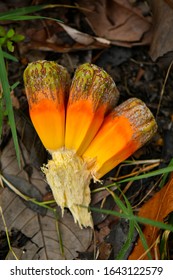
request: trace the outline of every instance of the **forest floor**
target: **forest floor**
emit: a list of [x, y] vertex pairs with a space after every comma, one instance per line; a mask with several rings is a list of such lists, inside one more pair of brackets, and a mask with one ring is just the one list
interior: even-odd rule
[[[129, 220], [106, 214], [92, 211], [94, 230], [88, 229], [81, 229], [75, 224], [68, 210], [62, 218], [58, 208], [59, 218], [59, 229], [63, 242], [63, 248], [54, 249], [59, 243], [55, 226], [55, 217], [49, 209], [21, 199], [17, 191], [41, 201], [53, 200], [50, 189], [45, 180], [40, 168], [50, 157], [38, 137], [30, 121], [23, 80], [23, 73], [28, 63], [38, 60], [52, 60], [66, 67], [72, 78], [76, 67], [86, 62], [93, 63], [101, 67], [109, 73], [115, 82], [120, 94], [119, 104], [132, 97], [136, 97], [144, 101], [155, 117], [158, 125], [157, 133], [148, 143], [129, 158], [130, 164], [124, 162], [103, 177], [103, 185], [91, 183], [91, 190], [114, 183], [123, 179], [160, 170], [168, 167], [173, 157], [173, 75], [171, 59], [159, 60], [158, 48], [154, 53], [154, 44], [151, 39], [154, 33], [150, 33], [152, 18], [150, 9], [146, 10], [142, 1], [122, 1], [123, 5], [119, 5], [119, 1], [111, 1], [112, 8], [106, 5], [106, 1], [100, 1], [102, 5], [97, 7], [95, 18], [89, 16], [88, 9], [93, 9], [93, 5], [84, 7], [84, 1], [77, 1], [78, 5], [86, 9], [66, 7], [63, 5], [73, 5], [72, 1], [58, 1], [62, 6], [37, 11], [34, 15], [41, 15], [50, 19], [33, 19], [24, 21], [6, 21], [0, 20], [0, 24], [7, 30], [14, 28], [15, 32], [25, 36], [24, 40], [14, 45], [14, 56], [19, 60], [16, 62], [8, 60], [6, 63], [9, 82], [11, 86], [19, 80], [18, 86], [10, 92], [14, 110], [22, 164], [20, 169], [17, 162], [11, 132], [6, 115], [4, 116], [2, 136], [0, 140], [0, 164], [2, 177], [6, 180], [1, 179], [4, 188], [0, 189], [1, 205], [11, 242], [12, 249], [10, 252], [3, 221], [0, 214], [0, 259], [13, 259], [15, 253], [19, 259], [114, 259], [118, 257], [125, 243], [126, 251], [120, 258], [128, 259], [149, 258], [141, 248], [134, 249], [138, 236], [137, 227], [133, 232], [129, 246], [126, 242], [129, 237]], [[163, 181], [164, 173], [136, 180], [122, 183], [120, 185], [136, 216], [149, 200], [154, 197], [152, 210], [155, 216], [150, 215], [151, 205], [146, 206], [147, 217], [165, 223], [165, 218], [170, 219], [173, 208], [173, 185], [170, 175]], [[164, 229], [158, 230], [150, 226], [150, 231], [143, 232], [149, 245], [152, 258], [172, 259], [172, 234], [170, 231], [166, 239], [164, 235]], [[145, 12], [146, 25], [140, 31], [142, 40], [136, 38], [132, 26], [130, 30], [121, 22], [121, 29], [113, 34], [111, 30], [116, 29], [113, 7], [116, 3], [120, 23], [122, 19], [121, 15], [128, 18], [126, 2], [134, 2], [130, 11], [134, 16], [134, 25], [142, 24], [137, 16], [139, 11]], [[105, 190], [98, 192], [93, 192], [91, 206], [116, 211], [120, 210], [110, 194]], [[20, 1], [0, 1], [0, 9], [1, 13], [11, 9], [34, 5], [53, 4], [53, 1], [26, 1], [25, 5]], [[162, 209], [158, 208], [158, 196], [161, 190], [160, 182], [163, 186], [161, 197]], [[166, 250], [160, 250], [161, 239], [166, 245]], [[55, 18], [61, 20], [60, 24], [49, 18]], [[154, 235], [149, 239], [148, 234], [155, 230]], [[143, 36], [148, 28], [150, 35]], [[120, 199], [122, 194], [115, 190]], [[97, 40], [96, 37], [107, 40]], [[98, 17], [102, 19], [98, 24]], [[12, 192], [11, 184], [15, 188]], [[145, 229], [144, 224], [140, 228]], [[48, 227], [51, 231], [48, 235]], [[111, 29], [108, 23], [112, 25]]]

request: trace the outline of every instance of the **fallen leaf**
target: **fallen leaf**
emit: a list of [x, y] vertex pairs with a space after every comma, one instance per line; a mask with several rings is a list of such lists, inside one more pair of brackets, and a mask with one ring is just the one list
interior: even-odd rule
[[21, 154], [21, 158], [22, 168], [20, 169], [16, 158], [16, 154], [14, 148], [14, 144], [12, 140], [9, 141], [9, 142], [3, 150], [1, 156], [0, 160], [1, 168], [1, 172], [4, 176], [4, 174], [9, 174], [22, 179], [30, 182], [33, 186], [34, 189], [34, 187], [38, 189], [42, 195], [45, 195], [46, 191], [47, 184], [41, 171], [36, 168], [32, 165], [31, 166], [30, 155], [23, 144], [19, 139], [20, 147], [22, 152]]
[[47, 191], [47, 184], [45, 180], [44, 176], [41, 171], [41, 165], [43, 164], [42, 159], [43, 161], [42, 154], [44, 153], [41, 142], [37, 139], [36, 133], [32, 125], [24, 118], [20, 117], [20, 118], [16, 117], [17, 130], [18, 134], [18, 138], [20, 150], [21, 166], [20, 169], [16, 158], [16, 154], [14, 146], [13, 140], [11, 139], [7, 142], [1, 153], [0, 162], [1, 169], [1, 173], [11, 175], [17, 178], [29, 183], [43, 195], [45, 195]]
[[[23, 236], [25, 241], [22, 246], [14, 246], [12, 242], [12, 247], [19, 259], [73, 259], [77, 257], [79, 252], [85, 252], [92, 239], [92, 229], [80, 229], [78, 225], [74, 223], [74, 220], [71, 213], [65, 211], [63, 218], [59, 207], [57, 207], [58, 218], [50, 211], [33, 203], [24, 201], [13, 191], [12, 191], [4, 184], [5, 188], [0, 188], [0, 202], [9, 233], [12, 234], [15, 230], [19, 235]], [[2, 151], [0, 159], [1, 171], [3, 175], [16, 189], [18, 191], [41, 202], [48, 191], [47, 188], [48, 186], [40, 168], [41, 149], [38, 145], [38, 141], [34, 141], [36, 133], [31, 124], [21, 117], [16, 119], [21, 159], [21, 168], [19, 168], [14, 147], [14, 144], [12, 138], [8, 141]], [[61, 253], [57, 228], [57, 222], [58, 224], [62, 239], [64, 251], [64, 255]], [[4, 232], [5, 230], [1, 215], [0, 216], [0, 232]], [[13, 255], [10, 251], [6, 259], [14, 259]], [[0, 241], [0, 246], [2, 245]]]
[[108, 260], [112, 251], [112, 248], [110, 244], [104, 242], [100, 244], [99, 249], [99, 253], [98, 260]]
[[169, 53], [173, 51], [173, 28], [172, 30], [173, 22], [173, 2], [169, 0], [172, 4], [172, 9], [169, 4], [168, 6], [168, 1], [159, 0], [151, 0], [150, 3], [153, 15], [153, 34], [151, 43], [150, 48], [150, 55], [154, 62], [155, 61], [159, 58], [166, 55], [167, 53], [168, 57], [164, 59], [170, 61], [165, 64], [169, 64], [173, 58], [173, 53]]
[[[15, 230], [20, 233], [25, 237], [25, 243], [21, 246], [13, 246], [12, 248], [17, 256], [21, 260], [46, 260], [75, 259], [78, 255], [78, 251], [85, 251], [88, 247], [92, 239], [92, 229], [80, 229], [76, 223], [75, 225], [73, 218], [70, 213], [65, 212], [63, 218], [61, 215], [61, 211], [58, 207], [57, 210], [58, 218], [49, 210], [45, 216], [43, 216], [28, 208], [17, 195], [6, 187], [6, 188], [0, 190], [0, 205], [2, 209], [4, 217], [9, 234]], [[59, 235], [57, 228], [57, 224], [59, 226], [59, 230], [62, 240], [64, 254], [61, 253]], [[4, 224], [0, 214], [0, 231], [5, 231]], [[10, 260], [15, 258], [10, 251], [6, 259]]]
[[[142, 206], [139, 212], [138, 216], [148, 218], [157, 221], [164, 222], [164, 220], [173, 210], [173, 178], [171, 178], [167, 184], [158, 192], [147, 202]], [[156, 240], [159, 234], [159, 229], [150, 225], [146, 225], [143, 231], [144, 234], [149, 248], [150, 247], [151, 247]], [[147, 255], [140, 239], [139, 239], [130, 256], [129, 257], [130, 260], [144, 259], [148, 259]], [[151, 254], [154, 259], [155, 255], [155, 254], [153, 246], [150, 251]]]
[[[43, 197], [40, 192], [35, 186], [31, 184], [26, 180], [17, 176], [12, 175], [8, 174], [4, 174], [5, 181], [6, 179], [8, 183], [3, 182], [4, 185], [8, 186], [8, 184], [10, 184], [16, 189], [20, 192], [28, 197], [35, 199], [40, 202], [43, 201]], [[31, 208], [32, 210], [42, 215], [45, 215], [46, 213], [46, 208], [44, 208], [36, 204], [31, 201], [24, 201], [26, 200], [22, 201], [25, 203], [27, 207]]]
[[[107, 48], [112, 44], [120, 46], [129, 47], [136, 45], [145, 45], [151, 43], [151, 16], [142, 16], [146, 12], [141, 9], [140, 5], [136, 6], [132, 4], [130, 0], [113, 0], [105, 1], [107, 0], [87, 1], [82, 0], [78, 1], [79, 11], [84, 13], [88, 22], [95, 34], [88, 34], [82, 29], [83, 25], [81, 22], [81, 31], [78, 26], [70, 26], [67, 24], [47, 19], [40, 21], [35, 26], [35, 21], [31, 21], [29, 27], [26, 23], [22, 23], [22, 26], [18, 27], [17, 32], [25, 35], [26, 40], [19, 43], [19, 51], [22, 56], [26, 55], [31, 50], [52, 51], [62, 53], [67, 53], [81, 50], [102, 49]], [[80, 9], [80, 7], [86, 8], [88, 9]], [[63, 21], [68, 23], [68, 20]], [[78, 20], [75, 21], [77, 24]]]
[[[26, 37], [28, 38], [27, 42], [20, 43], [19, 48], [21, 54], [25, 54], [31, 49], [46, 51], [54, 51], [58, 52], [63, 53], [71, 52], [77, 50], [85, 50], [90, 49], [105, 48], [109, 47], [111, 43], [109, 40], [88, 34], [66, 24], [54, 21], [46, 20], [45, 19], [44, 24], [46, 28], [39, 23], [38, 27], [34, 25], [26, 30]], [[22, 30], [24, 27], [20, 29], [22, 33]]]
[[[89, 24], [96, 35], [96, 36], [110, 40], [112, 44], [130, 47], [137, 44], [146, 44], [150, 42], [150, 41], [151, 17], [144, 17], [140, 8], [131, 4], [129, 0], [108, 0], [110, 1], [102, 0], [96, 1], [88, 0], [90, 1], [81, 0], [77, 2], [81, 7], [90, 10], [90, 12], [83, 10]], [[144, 36], [148, 33], [147, 37]]]
[[110, 45], [110, 41], [103, 38], [101, 38], [95, 37], [85, 33], [79, 31], [67, 25], [60, 23], [58, 23], [70, 36], [73, 40], [82, 45], [91, 45], [95, 43], [95, 42], [99, 42], [101, 46], [102, 43], [103, 45], [104, 46], [108, 46]]

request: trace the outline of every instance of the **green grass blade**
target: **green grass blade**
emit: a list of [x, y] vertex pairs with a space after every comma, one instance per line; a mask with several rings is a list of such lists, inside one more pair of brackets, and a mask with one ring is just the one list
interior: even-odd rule
[[41, 10], [43, 9], [48, 5], [35, 5], [37, 6], [24, 7], [16, 9], [10, 10], [6, 12], [0, 13], [0, 20], [10, 20], [14, 17], [15, 17], [19, 16], [17, 17], [23, 16], [27, 14], [33, 13]]
[[0, 100], [0, 139], [2, 135], [2, 131], [3, 119], [3, 101], [1, 97]]
[[54, 211], [54, 215], [56, 220], [56, 229], [59, 242], [59, 248], [62, 256], [64, 257], [64, 251], [63, 240], [59, 224], [59, 219], [57, 211]]
[[15, 21], [30, 20], [41, 19], [45, 19], [52, 20], [58, 22], [63, 22], [61, 20], [53, 18], [42, 16], [33, 16], [35, 15], [31, 16], [33, 15], [29, 16], [31, 15], [28, 15], [24, 16], [20, 16], [19, 18], [15, 16], [12, 18], [10, 19]]
[[[136, 221], [134, 222], [134, 226], [138, 232], [142, 243], [145, 250], [146, 252], [147, 250], [147, 255], [149, 259], [152, 259], [152, 257], [149, 251], [148, 250], [149, 248], [145, 237], [140, 227]], [[123, 196], [129, 211], [131, 214], [132, 215], [133, 215], [133, 211], [131, 206], [127, 198], [124, 194], [119, 187], [118, 188], [121, 192]]]
[[21, 20], [22, 15], [23, 16], [27, 16], [29, 14], [40, 11], [41, 10], [50, 8], [48, 9], [50, 9], [58, 7], [70, 8], [75, 9], [82, 9], [82, 8], [75, 6], [71, 5], [55, 4], [47, 4], [43, 5], [38, 5], [26, 7], [19, 8], [11, 10], [6, 12], [0, 13], [0, 20], [14, 20], [15, 17], [15, 20]]
[[10, 88], [8, 80], [8, 78], [6, 70], [5, 63], [2, 50], [0, 46], [0, 78], [3, 90], [3, 96], [5, 100], [6, 110], [7, 110], [8, 118], [11, 130], [15, 148], [17, 158], [19, 166], [20, 166], [20, 154], [18, 140], [17, 135], [15, 122], [14, 115], [11, 98], [10, 95]]
[[149, 248], [145, 237], [139, 225], [137, 225], [139, 224], [135, 222], [135, 226], [139, 234], [139, 236], [145, 251], [147, 252], [147, 255], [150, 260], [152, 260], [152, 258], [151, 254], [148, 250]]
[[[111, 210], [95, 208], [96, 207], [90, 207], [90, 210], [105, 214], [110, 215], [111, 215], [126, 219], [133, 220], [140, 223], [144, 224], [148, 224], [154, 227], [156, 227], [162, 229], [169, 230], [173, 232], [173, 226], [168, 224], [165, 224], [161, 222], [153, 220], [146, 218], [133, 215], [129, 215], [115, 211]], [[84, 207], [83, 205], [82, 207]]]
[[107, 188], [108, 191], [112, 196], [114, 200], [117, 205], [121, 210], [123, 213], [128, 213], [127, 210], [126, 206], [124, 204], [121, 200], [117, 195], [117, 194], [112, 191], [108, 189]]
[[10, 87], [11, 90], [13, 90], [21, 83], [18, 81], [16, 82], [11, 86]]
[[[125, 243], [124, 246], [124, 247], [126, 246], [130, 246], [131, 243], [133, 240], [134, 232], [135, 228], [136, 228], [141, 238], [141, 241], [146, 252], [149, 248], [148, 247], [147, 242], [143, 233], [140, 228], [140, 227], [136, 221], [134, 221], [131, 226], [131, 221], [129, 221], [130, 225], [129, 223], [129, 237], [127, 238], [130, 238], [131, 241], [129, 244], [127, 239], [126, 245]], [[133, 216], [133, 211], [130, 203], [127, 198], [124, 194], [122, 190], [121, 191], [120, 187], [117, 187], [120, 192], [122, 195], [127, 206], [127, 209], [130, 216]], [[149, 251], [147, 254], [149, 259], [152, 259], [152, 257]], [[124, 249], [126, 248], [121, 248]], [[133, 219], [131, 220], [133, 221]]]
[[118, 260], [123, 260], [125, 255], [129, 248], [133, 240], [135, 228], [135, 224], [134, 221], [129, 221], [129, 229], [126, 242], [123, 245], [121, 249], [116, 258]]
[[5, 58], [11, 60], [15, 62], [18, 62], [18, 59], [14, 56], [4, 51], [2, 51], [4, 59]]
[[[162, 180], [159, 185], [160, 188], [164, 187], [165, 184], [168, 176], [170, 174], [166, 173], [165, 173], [162, 179]], [[173, 159], [170, 160], [172, 161], [170, 161], [168, 166], [173, 166]]]
[[[134, 181], [147, 178], [156, 176], [165, 174], [169, 173], [173, 171], [173, 166], [167, 166], [169, 167], [159, 169], [145, 174], [140, 175], [125, 179], [119, 181], [116, 183], [123, 183], [127, 182]], [[113, 184], [112, 185], [113, 187]]]
[[38, 14], [38, 16], [32, 15], [25, 15], [23, 16], [11, 16], [10, 20], [15, 21], [23, 21], [28, 20], [43, 19], [48, 17], [39, 16]]
[[[132, 220], [129, 220], [129, 229], [127, 239], [119, 253], [117, 257], [117, 259], [123, 259], [124, 257], [124, 256], [128, 250], [131, 245], [133, 241], [135, 230], [135, 224], [137, 223]], [[130, 203], [127, 198], [124, 194], [122, 190], [117, 186], [117, 188], [120, 192], [123, 197], [126, 204], [127, 208], [128, 215], [133, 215], [133, 211]]]
[[25, 7], [17, 9], [12, 10], [4, 13], [0, 13], [0, 20], [4, 21], [9, 20], [19, 21], [26, 20], [44, 19], [50, 19], [59, 22], [63, 22], [57, 19], [46, 17], [38, 15], [28, 15], [31, 13], [39, 11], [47, 8], [51, 8], [51, 5], [39, 5], [37, 6]]
[[96, 191], [92, 191], [93, 193], [98, 191], [108, 189], [112, 187], [113, 187], [117, 186], [116, 187], [120, 186], [121, 183], [131, 182], [152, 177], [160, 175], [165, 175], [165, 176], [169, 175], [169, 173], [173, 171], [173, 166], [172, 164], [168, 166], [164, 168], [163, 168], [150, 172], [141, 175], [135, 176], [118, 181], [114, 183], [108, 184], [110, 185], [103, 186], [97, 189], [94, 190]]
[[[127, 238], [116, 258], [117, 259], [121, 260], [125, 258], [124, 257], [132, 242], [134, 234], [135, 228], [135, 224], [133, 220], [129, 220], [129, 229]], [[121, 200], [114, 192], [107, 189], [108, 191], [112, 196], [114, 200], [117, 205], [121, 210], [123, 213], [128, 215], [133, 214], [131, 206], [129, 202], [128, 203], [127, 208]], [[122, 194], [124, 198], [126, 198], [120, 189], [118, 188], [119, 190]], [[126, 200], [128, 201], [127, 198]]]

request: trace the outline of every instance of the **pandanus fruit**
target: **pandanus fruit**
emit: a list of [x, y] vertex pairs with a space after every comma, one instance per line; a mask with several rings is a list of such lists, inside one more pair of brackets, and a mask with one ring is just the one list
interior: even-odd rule
[[157, 130], [157, 124], [151, 112], [142, 100], [135, 98], [131, 98], [116, 107], [119, 97], [119, 93], [113, 80], [104, 70], [97, 66], [89, 63], [86, 63], [78, 67], [70, 85], [70, 79], [67, 70], [54, 62], [42, 60], [30, 63], [24, 71], [24, 80], [26, 93], [29, 105], [30, 116], [34, 126], [44, 146], [50, 153], [52, 157], [42, 169], [50, 186], [57, 204], [61, 207], [63, 213], [65, 207], [69, 208], [76, 222], [82, 227], [93, 226], [91, 214], [88, 208], [91, 199], [89, 186], [92, 178], [96, 181], [131, 155], [148, 141], [150, 140]]

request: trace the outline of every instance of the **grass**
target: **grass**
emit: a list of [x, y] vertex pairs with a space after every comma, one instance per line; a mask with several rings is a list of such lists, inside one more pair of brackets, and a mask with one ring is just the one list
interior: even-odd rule
[[[117, 259], [123, 259], [132, 242], [135, 230], [137, 230], [141, 240], [149, 259], [152, 258], [146, 241], [142, 231], [139, 224], [149, 224], [160, 229], [167, 230], [173, 232], [173, 227], [172, 225], [152, 220], [145, 218], [139, 217], [133, 214], [133, 209], [128, 200], [121, 190], [119, 186], [123, 183], [131, 182], [143, 179], [160, 175], [163, 176], [160, 187], [163, 187], [167, 178], [168, 174], [173, 171], [173, 159], [167, 167], [143, 174], [135, 176], [130, 177], [122, 180], [117, 180], [117, 182], [104, 187], [104, 186], [94, 191], [99, 191], [105, 189], [110, 193], [114, 200], [116, 205], [120, 208], [120, 212], [103, 209], [99, 209], [94, 207], [90, 207], [91, 210], [101, 213], [118, 217], [124, 219], [128, 219], [129, 223], [129, 229], [126, 241], [124, 244], [117, 257]], [[15, 88], [18, 84], [18, 80], [14, 85], [10, 85], [6, 68], [6, 59], [14, 62], [18, 61], [16, 57], [9, 53], [3, 50], [0, 45], [0, 77], [2, 88], [2, 93], [0, 93], [0, 137], [2, 133], [3, 120], [4, 114], [7, 114], [16, 152], [17, 159], [20, 166], [20, 153], [15, 122], [14, 114], [10, 94], [11, 90]], [[32, 20], [48, 18], [38, 15], [29, 15], [40, 11], [44, 9], [58, 7], [65, 7], [65, 5], [39, 5], [37, 6], [25, 7], [9, 11], [4, 13], [0, 13], [0, 21], [10, 21]], [[47, 205], [53, 202], [39, 202], [32, 198], [29, 198], [18, 192], [16, 194], [26, 200], [30, 200], [35, 203], [52, 211], [55, 213], [55, 210]], [[116, 186], [119, 191], [123, 197], [124, 202], [109, 188]], [[10, 242], [8, 234], [8, 230], [6, 229], [7, 238], [10, 248]], [[3, 220], [5, 226], [5, 221], [3, 217], [2, 209], [0, 208], [1, 215]], [[61, 241], [59, 229], [57, 223], [57, 231]], [[61, 249], [63, 254], [63, 245], [60, 241]], [[72, 6], [68, 6], [68, 8], [77, 8]], [[53, 20], [59, 21], [60, 20], [50, 18]]]
[[[2, 89], [3, 91], [2, 90], [3, 97], [5, 101], [5, 109], [7, 113], [10, 127], [11, 129], [13, 139], [16, 152], [16, 154], [19, 166], [20, 166], [20, 154], [18, 140], [15, 122], [13, 108], [10, 94], [11, 90], [6, 69], [4, 57], [1, 46], [0, 47], [0, 73]], [[0, 108], [1, 106], [0, 123], [0, 131], [2, 134], [3, 110], [3, 102], [1, 97], [1, 101]], [[1, 137], [1, 133], [0, 135]]]
[[[167, 167], [163, 168], [143, 174], [137, 176], [131, 177], [127, 178], [122, 180], [117, 180], [117, 182], [112, 184], [106, 185], [94, 190], [93, 193], [102, 190], [106, 190], [110, 193], [114, 200], [116, 205], [119, 207], [120, 211], [109, 210], [101, 208], [90, 207], [90, 210], [97, 212], [102, 214], [111, 215], [118, 217], [121, 219], [125, 219], [129, 221], [129, 229], [126, 240], [119, 253], [116, 258], [117, 259], [122, 260], [132, 243], [135, 230], [137, 231], [146, 253], [149, 259], [153, 259], [150, 253], [150, 248], [148, 248], [147, 242], [143, 233], [140, 226], [141, 224], [146, 225], [150, 225], [158, 228], [165, 231], [173, 232], [173, 225], [166, 223], [153, 220], [135, 215], [134, 215], [132, 207], [129, 201], [122, 191], [121, 186], [122, 183], [131, 182], [156, 176], [161, 175], [161, 180], [159, 180], [159, 187], [163, 187], [169, 174], [173, 171], [173, 158]], [[115, 192], [111, 191], [111, 187], [116, 187], [120, 194], [123, 198], [123, 202]]]
[[[59, 219], [58, 214], [56, 209], [48, 205], [56, 202], [53, 200], [41, 202], [42, 201], [38, 201], [34, 198], [32, 198], [26, 195], [21, 192], [7, 180], [4, 176], [0, 174], [0, 183], [1, 181], [3, 182], [7, 185], [10, 190], [11, 190], [17, 195], [21, 198], [26, 201], [29, 201], [52, 212], [54, 214], [55, 222], [56, 229], [59, 242], [59, 248], [62, 256], [64, 256], [64, 250], [62, 238], [61, 233], [59, 226]], [[10, 250], [16, 259], [17, 259], [17, 257], [14, 252], [11, 246], [8, 228], [7, 228], [5, 220], [1, 206], [0, 207], [0, 213], [2, 217], [3, 222], [6, 233], [8, 245], [9, 247], [9, 252]]]
[[[6, 68], [6, 65], [5, 60], [8, 59], [14, 61], [12, 62], [16, 62], [18, 61], [16, 57], [10, 54], [2, 49], [3, 45], [1, 46], [0, 44], [0, 79], [2, 90], [0, 94], [0, 139], [2, 134], [3, 120], [4, 114], [7, 114], [9, 123], [11, 129], [14, 145], [19, 166], [20, 166], [20, 153], [18, 140], [16, 127], [13, 108], [10, 93], [13, 88], [18, 85], [18, 81], [11, 87], [9, 82], [8, 75]], [[6, 12], [0, 13], [0, 20], [3, 21], [9, 21], [7, 20], [14, 21], [29, 20], [46, 18], [38, 15], [28, 15], [31, 13], [37, 12], [44, 9], [49, 8], [52, 6], [50, 5], [36, 5], [38, 6], [25, 7], [16, 9]], [[52, 19], [53, 20], [59, 21], [60, 20]], [[13, 43], [8, 40], [7, 44], [8, 42]], [[9, 46], [5, 46], [5, 48], [8, 47]]]
[[[9, 53], [3, 50], [3, 46], [0, 45], [0, 80], [2, 88], [2, 94], [0, 90], [0, 138], [1, 138], [3, 122], [3, 114], [4, 104], [8, 117], [9, 123], [12, 133], [12, 135], [16, 152], [16, 154], [19, 166], [20, 166], [20, 153], [17, 135], [13, 109], [11, 100], [10, 95], [11, 88], [9, 83], [7, 70], [6, 69], [6, 65], [5, 61], [6, 59], [11, 60], [14, 62], [18, 61], [16, 57]], [[0, 13], [0, 21], [17, 21], [32, 20], [45, 19], [49, 19], [60, 22], [63, 22], [58, 19], [45, 17], [40, 15], [30, 15], [30, 14], [38, 12], [45, 9], [51, 9], [56, 7], [60, 7], [76, 9], [83, 9], [76, 6], [57, 4], [54, 5], [50, 4], [48, 5], [37, 5], [28, 7], [24, 7], [15, 9]]]
[[[17, 80], [11, 87], [8, 78], [8, 73], [6, 68], [6, 64], [5, 59], [14, 61], [12, 62], [16, 62], [19, 60], [14, 56], [1, 48], [4, 47], [0, 45], [0, 139], [2, 135], [3, 123], [4, 114], [5, 116], [7, 113], [10, 129], [11, 127], [12, 136], [16, 153], [16, 155], [19, 167], [21, 166], [20, 161], [20, 152], [18, 140], [16, 127], [13, 108], [10, 93], [19, 83]], [[39, 5], [27, 7], [20, 8], [5, 12], [0, 13], [0, 21], [19, 21], [28, 20], [49, 19], [60, 22], [60, 20], [52, 18], [45, 17], [38, 15], [30, 15], [30, 14], [41, 11], [41, 10], [51, 8], [59, 7], [78, 8], [78, 7], [67, 5], [61, 5], [55, 4], [57, 5]], [[60, 242], [60, 248], [63, 255], [62, 237], [61, 237], [57, 220], [56, 226]], [[11, 247], [9, 238], [8, 231], [5, 226], [9, 247], [13, 254], [15, 255]], [[52, 208], [45, 204], [41, 206], [53, 211], [56, 214]], [[2, 212], [1, 214], [2, 217], [4, 224], [5, 222]], [[12, 43], [9, 40], [8, 43]], [[16, 260], [18, 258], [15, 256]], [[7, 48], [8, 50], [8, 45]]]
[[[116, 205], [119, 207], [120, 211], [116, 211], [112, 210], [102, 209], [94, 207], [90, 207], [90, 210], [103, 214], [116, 216], [121, 219], [125, 219], [129, 221], [129, 228], [126, 240], [116, 258], [118, 260], [122, 260], [132, 243], [133, 242], [134, 232], [137, 231], [138, 233], [144, 248], [149, 260], [153, 259], [150, 253], [150, 248], [148, 247], [147, 242], [141, 228], [140, 224], [146, 225], [150, 225], [158, 228], [165, 231], [173, 232], [173, 225], [153, 220], [135, 215], [133, 211], [132, 207], [129, 201], [122, 191], [120, 182], [122, 183], [125, 182], [134, 181], [134, 178], [128, 178], [126, 179], [107, 186], [103, 186], [102, 188], [98, 188], [97, 191], [103, 190], [103, 189], [107, 190], [114, 200]], [[51, 211], [56, 215], [55, 209], [48, 205], [56, 201], [53, 200], [44, 202], [40, 202], [23, 194], [19, 191], [9, 182], [1, 175], [0, 176], [1, 180], [5, 182], [11, 190], [12, 190], [23, 199], [27, 201], [31, 201], [34, 203]], [[153, 171], [137, 176], [135, 176], [135, 180], [139, 180], [160, 175], [162, 176], [162, 180], [165, 184], [165, 178], [173, 169], [173, 158], [168, 167]], [[59, 237], [60, 243], [60, 248], [63, 255], [64, 252], [61, 235], [58, 225], [58, 219], [56, 216], [57, 224], [57, 232]], [[109, 188], [115, 186], [123, 198], [123, 200], [114, 192]], [[85, 207], [82, 204], [81, 207]]]
[[5, 230], [8, 244], [9, 249], [9, 253], [10, 251], [13, 255], [16, 261], [17, 259], [18, 261], [18, 258], [13, 249], [11, 245], [10, 239], [7, 226], [6, 223], [3, 213], [1, 206], [0, 207], [0, 215], [1, 215]]
[[[164, 187], [163, 186], [163, 182], [165, 182], [167, 177], [171, 171], [172, 173], [173, 171], [173, 159], [172, 159], [168, 166], [164, 168], [160, 168], [160, 169], [143, 174], [131, 177], [130, 173], [128, 178], [121, 180], [117, 180], [116, 183], [113, 183], [106, 185], [107, 190], [109, 188], [115, 187], [123, 183], [131, 182], [143, 179], [146, 179], [150, 177], [154, 177], [160, 175], [164, 176], [163, 177], [163, 181], [161, 181], [160, 186]], [[102, 186], [92, 191], [93, 193], [96, 192], [100, 191], [105, 189], [105, 186]]]

